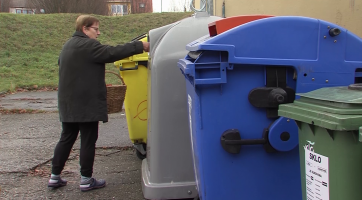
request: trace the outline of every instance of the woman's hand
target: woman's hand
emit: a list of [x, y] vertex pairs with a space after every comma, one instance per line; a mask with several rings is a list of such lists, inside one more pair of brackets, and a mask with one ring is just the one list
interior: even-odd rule
[[143, 42], [143, 49], [145, 52], [149, 52], [150, 45], [149, 42]]

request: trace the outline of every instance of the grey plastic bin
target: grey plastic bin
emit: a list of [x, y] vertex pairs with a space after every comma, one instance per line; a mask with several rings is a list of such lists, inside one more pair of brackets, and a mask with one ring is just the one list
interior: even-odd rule
[[198, 197], [198, 194], [195, 181], [191, 142], [188, 124], [188, 114], [186, 97], [185, 79], [177, 66], [178, 60], [184, 57], [187, 53], [185, 46], [189, 43], [204, 35], [208, 34], [208, 24], [222, 18], [214, 16], [210, 16], [205, 13], [196, 13], [195, 15], [165, 27], [154, 29], [149, 32], [150, 50], [148, 69], [148, 109], [147, 158], [142, 161], [142, 188], [145, 199], [174, 199], [193, 198]]

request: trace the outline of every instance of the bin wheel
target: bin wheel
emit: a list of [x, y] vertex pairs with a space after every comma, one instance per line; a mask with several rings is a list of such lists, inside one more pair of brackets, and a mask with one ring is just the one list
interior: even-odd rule
[[142, 160], [146, 158], [146, 155], [142, 155], [139, 151], [136, 150], [136, 154], [138, 158]]
[[[137, 150], [136, 151], [136, 156], [141, 160], [142, 160], [146, 158], [147, 154], [144, 155]], [[146, 151], [146, 144], [142, 144], [143, 147]]]
[[348, 89], [353, 90], [362, 90], [362, 84], [360, 83], [356, 83], [358, 84], [352, 84], [348, 86]]

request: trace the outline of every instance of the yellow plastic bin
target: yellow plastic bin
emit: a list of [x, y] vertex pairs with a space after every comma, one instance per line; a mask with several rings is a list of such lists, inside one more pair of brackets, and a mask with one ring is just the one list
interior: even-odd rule
[[[137, 156], [141, 159], [145, 159], [146, 155], [147, 131], [147, 103], [147, 84], [148, 74], [147, 70], [148, 52], [143, 52], [145, 53], [135, 55], [115, 62], [114, 65], [119, 68], [120, 74], [124, 80], [125, 84], [127, 85], [127, 89], [124, 103], [127, 122], [130, 140], [131, 140], [136, 151]], [[147, 34], [143, 34], [132, 40], [133, 41], [137, 40], [144, 41], [148, 40]]]

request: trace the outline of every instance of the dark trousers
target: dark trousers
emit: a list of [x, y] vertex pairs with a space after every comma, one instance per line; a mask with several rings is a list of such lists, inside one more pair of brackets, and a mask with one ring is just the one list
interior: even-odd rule
[[54, 151], [54, 156], [52, 162], [52, 174], [59, 175], [62, 171], [69, 156], [72, 148], [77, 138], [79, 131], [80, 133], [81, 140], [80, 159], [80, 165], [81, 167], [80, 172], [82, 176], [88, 177], [92, 177], [94, 160], [95, 154], [95, 148], [96, 142], [98, 138], [98, 125], [99, 125], [98, 121], [96, 122], [70, 123], [62, 122], [62, 128], [61, 137]]

